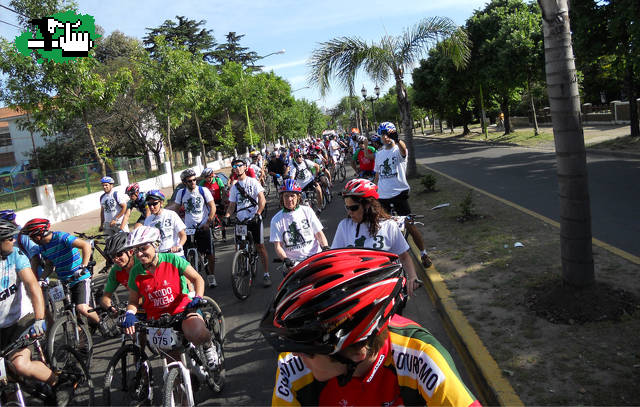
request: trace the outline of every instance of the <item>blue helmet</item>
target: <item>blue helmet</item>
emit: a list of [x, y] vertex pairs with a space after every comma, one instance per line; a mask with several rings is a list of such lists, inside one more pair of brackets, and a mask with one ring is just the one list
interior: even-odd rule
[[151, 200], [156, 201], [156, 200], [160, 201], [164, 201], [165, 199], [165, 195], [159, 190], [155, 189], [147, 192], [146, 195], [145, 200], [147, 201]]
[[115, 183], [113, 178], [108, 176], [104, 176], [106, 177], [101, 178], [100, 182], [103, 183], [108, 183], [113, 184]]
[[381, 142], [381, 140], [380, 136], [376, 135], [372, 135], [370, 140], [371, 140], [372, 143], [377, 143]]
[[15, 222], [16, 216], [15, 212], [12, 210], [1, 210], [0, 213], [0, 219], [3, 219], [11, 222]]
[[300, 193], [302, 192], [301, 188], [297, 182], [295, 180], [291, 179], [286, 179], [280, 189], [280, 193], [289, 192]]
[[393, 133], [396, 132], [396, 128], [394, 124], [390, 122], [384, 122], [379, 125], [379, 127], [377, 133], [381, 136], [389, 133]]

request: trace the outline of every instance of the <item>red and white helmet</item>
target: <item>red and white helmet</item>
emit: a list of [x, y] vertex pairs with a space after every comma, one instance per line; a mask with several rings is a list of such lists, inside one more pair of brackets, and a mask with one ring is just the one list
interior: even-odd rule
[[279, 352], [288, 351], [332, 355], [353, 344], [361, 342], [375, 336], [387, 326], [390, 318], [403, 298], [403, 288], [406, 282], [397, 255], [379, 250], [346, 248], [321, 252], [300, 263], [289, 272], [280, 285], [273, 302], [262, 320], [260, 328], [266, 340]]
[[128, 185], [125, 190], [125, 194], [128, 195], [135, 194], [139, 193], [139, 185], [138, 183], [134, 183], [129, 185]]
[[28, 221], [23, 227], [20, 232], [22, 234], [27, 235], [31, 237], [42, 237], [46, 236], [51, 233], [50, 228], [50, 222], [48, 219], [40, 218], [35, 218]]
[[355, 196], [364, 198], [371, 197], [375, 199], [379, 198], [378, 190], [378, 186], [371, 181], [364, 179], [357, 179], [357, 178], [347, 182], [343, 190], [342, 195], [344, 197], [351, 196]]

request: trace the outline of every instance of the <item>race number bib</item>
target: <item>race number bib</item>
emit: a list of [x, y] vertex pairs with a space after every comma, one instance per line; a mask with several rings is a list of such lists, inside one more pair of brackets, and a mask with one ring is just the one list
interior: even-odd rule
[[247, 225], [236, 225], [235, 228], [235, 234], [239, 236], [245, 237], [247, 234]]
[[49, 296], [52, 302], [58, 302], [63, 300], [65, 296], [63, 287], [60, 284], [49, 288], [48, 293], [49, 291]]
[[152, 346], [164, 350], [172, 350], [176, 346], [178, 342], [176, 332], [171, 328], [148, 328], [148, 340]]

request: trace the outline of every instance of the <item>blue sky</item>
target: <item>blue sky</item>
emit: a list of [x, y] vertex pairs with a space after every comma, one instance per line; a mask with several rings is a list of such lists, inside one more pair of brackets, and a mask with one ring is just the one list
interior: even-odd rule
[[[333, 107], [347, 92], [334, 80], [330, 92], [321, 100], [319, 90], [313, 88], [305, 89], [308, 72], [307, 59], [318, 44], [335, 37], [348, 36], [357, 36], [369, 42], [376, 41], [384, 34], [396, 35], [425, 17], [436, 16], [449, 17], [461, 26], [474, 10], [483, 8], [488, 0], [410, 0], [383, 1], [377, 0], [352, 0], [348, 1], [328, 0], [311, 2], [302, 0], [184, 1], [145, 0], [134, 1], [111, 0], [78, 0], [80, 13], [92, 15], [108, 34], [117, 29], [128, 35], [140, 38], [146, 35], [146, 27], [157, 27], [167, 19], [175, 19], [176, 14], [197, 20], [207, 20], [206, 28], [211, 29], [217, 42], [224, 42], [226, 34], [230, 31], [245, 35], [241, 44], [263, 56], [285, 48], [285, 54], [270, 56], [259, 62], [268, 70], [272, 70], [290, 82], [296, 98], [304, 98], [310, 101], [317, 101], [318, 106]], [[0, 23], [0, 34], [10, 40], [19, 34], [19, 29]], [[356, 77], [356, 90], [364, 84], [371, 96], [375, 85], [363, 75]], [[0, 20], [16, 24], [13, 13], [0, 8]], [[384, 94], [393, 83], [379, 84]], [[0, 0], [0, 4], [8, 5], [8, 0]], [[405, 80], [410, 81], [410, 75], [406, 75]]]

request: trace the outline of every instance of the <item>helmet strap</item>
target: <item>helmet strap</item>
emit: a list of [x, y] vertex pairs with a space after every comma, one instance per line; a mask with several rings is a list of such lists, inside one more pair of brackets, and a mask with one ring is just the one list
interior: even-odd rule
[[338, 384], [342, 387], [346, 385], [352, 378], [356, 368], [360, 362], [356, 362], [351, 359], [336, 353], [329, 355], [329, 357], [340, 363], [345, 365], [347, 369], [346, 373], [337, 377]]

